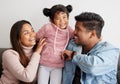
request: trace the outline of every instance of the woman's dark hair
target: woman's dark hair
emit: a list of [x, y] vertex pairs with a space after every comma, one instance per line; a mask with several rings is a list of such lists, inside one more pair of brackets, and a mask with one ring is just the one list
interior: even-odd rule
[[75, 16], [75, 20], [78, 21], [83, 22], [83, 26], [88, 30], [96, 30], [97, 37], [100, 38], [101, 36], [102, 29], [104, 25], [104, 21], [102, 17], [98, 14], [91, 12], [84, 12], [79, 15]]
[[[10, 39], [12, 47], [12, 49], [18, 52], [20, 57], [20, 61], [23, 66], [26, 67], [28, 64], [30, 60], [29, 59], [26, 55], [25, 57], [25, 54], [23, 50], [20, 42], [21, 32], [22, 28], [24, 24], [30, 24], [31, 26], [31, 23], [25, 20], [20, 20], [22, 21], [18, 21], [14, 24], [13, 25], [10, 32]], [[27, 84], [29, 83], [25, 83], [21, 81], [22, 84]]]
[[43, 10], [43, 14], [48, 17], [50, 17], [50, 20], [53, 21], [55, 13], [58, 12], [65, 12], [68, 16], [69, 18], [69, 14], [72, 10], [72, 6], [70, 5], [65, 6], [61, 4], [57, 4], [59, 5], [54, 5], [53, 7], [49, 9], [50, 8], [44, 8]]

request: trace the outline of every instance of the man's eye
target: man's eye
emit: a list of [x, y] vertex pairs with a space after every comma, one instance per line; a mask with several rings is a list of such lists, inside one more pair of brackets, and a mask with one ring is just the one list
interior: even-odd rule
[[64, 16], [63, 19], [64, 17], [64, 19], [68, 17]]

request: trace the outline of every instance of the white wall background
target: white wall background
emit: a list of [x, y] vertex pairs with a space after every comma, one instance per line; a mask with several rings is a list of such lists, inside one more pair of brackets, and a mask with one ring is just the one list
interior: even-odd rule
[[70, 14], [70, 24], [73, 28], [74, 29], [75, 22], [74, 17], [82, 12], [88, 11], [95, 12], [101, 15], [105, 21], [105, 25], [103, 29], [102, 35], [104, 40], [106, 40], [118, 47], [120, 48], [120, 42], [119, 33], [120, 27], [119, 23], [120, 17], [120, 9], [119, 11], [120, 5], [120, 1], [118, 0], [0, 0], [0, 47], [2, 47], [7, 48], [5, 47], [10, 47], [10, 43], [9, 36], [10, 29], [11, 27], [16, 21], [24, 19], [30, 21], [32, 24], [36, 32], [44, 23], [45, 23], [49, 21], [48, 17], [45, 17], [42, 12], [43, 8], [48, 7], [46, 8], [50, 8], [54, 5], [57, 4], [61, 4], [66, 5], [70, 4], [73, 6], [73, 10]]

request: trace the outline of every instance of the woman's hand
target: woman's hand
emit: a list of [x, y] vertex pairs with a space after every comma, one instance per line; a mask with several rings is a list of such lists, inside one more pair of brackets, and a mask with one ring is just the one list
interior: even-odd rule
[[46, 45], [46, 43], [45, 38], [41, 38], [37, 44], [37, 48], [36, 48], [35, 52], [40, 53], [41, 53], [41, 51], [44, 45]]

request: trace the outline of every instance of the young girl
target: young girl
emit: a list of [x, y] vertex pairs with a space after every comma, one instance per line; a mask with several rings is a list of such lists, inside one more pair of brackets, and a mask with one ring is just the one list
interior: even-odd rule
[[41, 56], [40, 65], [38, 75], [38, 84], [48, 84], [49, 80], [50, 82], [50, 84], [61, 84], [62, 71], [62, 67], [64, 67], [64, 62], [61, 58], [61, 53], [66, 47], [70, 38], [73, 36], [73, 32], [72, 28], [68, 25], [69, 15], [69, 14], [72, 10], [72, 6], [70, 5], [66, 6], [59, 4], [58, 5], [54, 5], [51, 9], [45, 8], [44, 7], [43, 14], [46, 16], [50, 18], [50, 23], [45, 24], [42, 28], [41, 27], [37, 34], [37, 39], [39, 40], [41, 38], [46, 38], [46, 40], [47, 44], [44, 47], [42, 51]]

